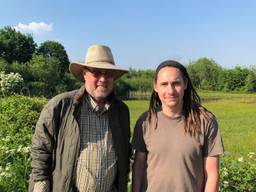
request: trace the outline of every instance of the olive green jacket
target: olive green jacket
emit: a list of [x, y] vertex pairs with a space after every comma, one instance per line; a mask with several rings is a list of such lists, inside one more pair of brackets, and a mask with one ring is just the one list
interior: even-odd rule
[[[32, 160], [32, 172], [30, 176], [30, 182], [29, 191], [33, 191], [34, 183], [38, 181], [46, 180], [50, 180], [52, 192], [66, 192], [73, 191], [73, 178], [72, 178], [79, 152], [80, 142], [80, 126], [79, 122], [82, 103], [85, 100], [80, 97], [82, 93], [87, 94], [83, 86], [81, 89], [61, 94], [56, 96], [48, 102], [42, 111], [36, 126], [35, 132], [33, 136], [31, 152]], [[119, 192], [127, 192], [127, 186], [131, 151], [131, 147], [129, 142], [130, 138], [130, 124], [128, 107], [121, 101], [120, 101], [112, 93], [110, 97], [111, 103], [109, 110], [109, 124], [113, 139], [114, 147], [117, 154], [117, 177], [114, 184]]]

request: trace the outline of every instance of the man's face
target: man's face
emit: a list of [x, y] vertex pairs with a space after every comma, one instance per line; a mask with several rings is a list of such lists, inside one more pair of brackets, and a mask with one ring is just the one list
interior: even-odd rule
[[181, 112], [180, 110], [182, 109], [184, 92], [187, 86], [186, 82], [185, 82], [179, 69], [172, 67], [165, 67], [159, 70], [157, 77], [157, 81], [154, 84], [154, 89], [158, 94], [159, 97], [162, 104], [163, 109], [167, 110], [178, 111], [176, 112]]
[[85, 82], [85, 87], [88, 93], [97, 101], [101, 101], [103, 100], [112, 92], [114, 79], [114, 71], [109, 70], [97, 69], [89, 69], [89, 68], [84, 70], [83, 74]]

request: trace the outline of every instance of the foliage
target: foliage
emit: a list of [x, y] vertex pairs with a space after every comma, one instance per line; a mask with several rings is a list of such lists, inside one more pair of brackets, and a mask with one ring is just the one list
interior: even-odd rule
[[150, 91], [152, 90], [152, 86], [154, 74], [154, 71], [152, 70], [138, 70], [130, 69], [128, 75], [124, 76], [123, 81], [127, 83], [130, 87], [129, 91]]
[[42, 43], [37, 50], [37, 54], [42, 55], [45, 57], [57, 59], [59, 61], [58, 66], [56, 73], [58, 73], [59, 78], [60, 77], [63, 77], [66, 72], [68, 72], [69, 61], [68, 56], [64, 47], [64, 46], [59, 43], [55, 41], [46, 41]]
[[10, 27], [5, 27], [2, 29], [0, 29], [0, 58], [1, 58], [5, 59], [8, 63], [12, 63], [14, 61], [25, 62], [30, 60], [32, 56], [32, 55], [35, 51], [36, 47], [36, 45], [31, 35], [25, 35], [21, 33]]
[[222, 69], [214, 60], [206, 58], [201, 58], [196, 61], [192, 63], [188, 66], [188, 71], [189, 73], [194, 86], [197, 88], [201, 89], [212, 90], [218, 90], [218, 82], [220, 73], [222, 70]]
[[[28, 65], [28, 64], [31, 60], [30, 61], [25, 63], [21, 64], [18, 62], [14, 62], [11, 64], [9, 64], [9, 71], [15, 72], [21, 74], [23, 78], [25, 83], [27, 83], [31, 81], [34, 81], [33, 74], [32, 74], [30, 69]], [[33, 61], [33, 58], [32, 59]]]
[[131, 90], [132, 90], [132, 88], [130, 84], [125, 77], [125, 76], [122, 77], [118, 79], [118, 80], [114, 82], [114, 89], [117, 94], [117, 95], [122, 97], [123, 96], [125, 97], [127, 92]]
[[9, 71], [9, 64], [6, 62], [7, 61], [2, 58], [0, 58], [0, 71], [10, 72]]
[[28, 187], [28, 183], [29, 175], [31, 171], [30, 164], [31, 160], [30, 155], [31, 139], [34, 127], [38, 118], [43, 105], [45, 104], [46, 100], [42, 98], [32, 98], [21, 96], [15, 95], [17, 96], [6, 97], [0, 99], [0, 164], [0, 191], [4, 192], [11, 191], [27, 191]]
[[250, 71], [245, 80], [245, 91], [250, 92], [256, 92], [256, 73], [254, 71]]
[[57, 72], [58, 68], [58, 60], [54, 58], [47, 58], [40, 55], [33, 55], [33, 57], [27, 64], [28, 69], [33, 78], [33, 81], [28, 82], [28, 84], [30, 91], [32, 95], [50, 95], [50, 96], [55, 93], [55, 87], [56, 85], [60, 80]]
[[70, 73], [60, 73], [59, 69], [60, 61], [55, 57], [46, 57], [42, 55], [36, 55], [34, 54], [31, 60], [21, 65], [17, 62], [13, 62], [11, 65], [12, 71], [15, 71], [21, 74], [24, 79], [25, 84], [28, 89], [30, 94], [37, 96], [42, 96], [51, 97], [61, 92], [68, 91], [80, 87], [80, 83], [76, 80], [73, 77]]
[[75, 81], [73, 77], [68, 74], [68, 69], [69, 61], [68, 56], [65, 49], [63, 45], [55, 41], [45, 41], [36, 49], [37, 46], [34, 42], [32, 36], [28, 34], [26, 35], [23, 34], [10, 27], [5, 27], [0, 30], [0, 71], [4, 71], [8, 73], [12, 72], [21, 74], [24, 80], [28, 93], [34, 95], [42, 95], [50, 97], [60, 92], [67, 91], [78, 87], [79, 82]]
[[[80, 82], [76, 79], [75, 78], [71, 73], [65, 73], [61, 80], [60, 81], [55, 87], [56, 91], [56, 93], [61, 93], [67, 91], [69, 91], [80, 88], [82, 83]], [[47, 98], [50, 96], [46, 96]]]
[[243, 90], [246, 83], [246, 79], [249, 73], [249, 70], [245, 68], [237, 67], [233, 68], [235, 69], [229, 69], [225, 70], [224, 75], [222, 82], [223, 85], [225, 90], [235, 91], [239, 91]]
[[204, 90], [211, 90], [234, 91], [241, 91], [254, 92], [256, 91], [255, 86], [255, 73], [253, 69], [243, 68], [238, 66], [232, 69], [224, 69], [219, 66], [214, 60], [206, 58], [201, 58], [196, 61], [189, 64], [187, 67], [189, 73], [194, 86], [199, 89]]
[[10, 95], [14, 93], [20, 92], [22, 88], [24, 82], [23, 79], [20, 74], [16, 73], [12, 73], [12, 72], [8, 74], [4, 74], [6, 73], [2, 71], [0, 71], [0, 95], [5, 96]]
[[224, 155], [221, 160], [220, 180], [221, 182], [220, 191], [223, 192], [228, 192], [232, 191], [239, 192], [251, 192], [256, 191], [256, 156], [255, 152], [250, 152], [245, 156], [239, 156], [241, 157], [235, 159], [231, 158], [228, 154]]

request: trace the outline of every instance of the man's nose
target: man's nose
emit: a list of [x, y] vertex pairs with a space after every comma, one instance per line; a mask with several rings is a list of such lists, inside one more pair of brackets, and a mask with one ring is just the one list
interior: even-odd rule
[[99, 78], [100, 81], [106, 81], [108, 79], [107, 75], [102, 73]]
[[175, 87], [171, 84], [169, 84], [166, 89], [168, 93], [171, 93], [175, 92]]

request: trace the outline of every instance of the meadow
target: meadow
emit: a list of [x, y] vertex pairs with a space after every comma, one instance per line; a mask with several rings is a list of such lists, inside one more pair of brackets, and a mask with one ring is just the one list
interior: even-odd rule
[[[237, 157], [245, 155], [251, 152], [255, 152], [256, 150], [256, 94], [244, 94], [212, 92], [198, 92], [202, 99], [202, 103], [205, 107], [216, 115], [218, 121], [222, 136], [225, 148], [226, 153], [228, 153], [232, 156]], [[125, 101], [130, 108], [131, 124], [132, 132], [137, 119], [140, 115], [142, 113], [148, 109], [148, 101], [144, 100], [132, 100], [130, 101]]]

